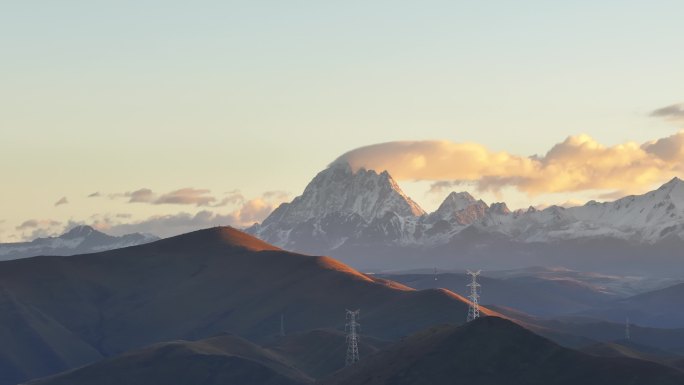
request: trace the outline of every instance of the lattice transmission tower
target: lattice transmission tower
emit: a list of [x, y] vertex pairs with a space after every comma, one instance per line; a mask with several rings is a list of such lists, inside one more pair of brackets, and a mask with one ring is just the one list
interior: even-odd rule
[[354, 311], [350, 310], [346, 310], [346, 319], [345, 330], [347, 334], [346, 339], [347, 345], [346, 362], [345, 360], [346, 366], [352, 365], [360, 360], [359, 356], [358, 343], [359, 337], [356, 329], [361, 325], [357, 322], [360, 315], [360, 308]]
[[630, 326], [630, 322], [628, 317], [626, 318], [625, 331], [625, 339], [629, 341], [630, 340], [631, 340]]
[[479, 305], [480, 289], [481, 285], [477, 281], [477, 277], [481, 274], [481, 269], [475, 272], [468, 270], [467, 273], [471, 278], [471, 282], [467, 285], [470, 289], [470, 293], [468, 297], [471, 301], [468, 312], [467, 321], [468, 322], [472, 321], [480, 317]]
[[285, 336], [285, 325], [284, 314], [281, 313], [280, 318], [280, 335], [281, 337]]

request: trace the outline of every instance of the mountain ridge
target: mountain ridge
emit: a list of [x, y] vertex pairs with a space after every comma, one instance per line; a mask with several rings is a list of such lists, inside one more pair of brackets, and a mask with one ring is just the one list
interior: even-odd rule
[[90, 253], [126, 247], [140, 245], [161, 239], [151, 234], [133, 233], [120, 236], [111, 236], [86, 225], [78, 225], [58, 236], [37, 238], [29, 242], [6, 243], [0, 244], [0, 260], [10, 260], [44, 255], [63, 256]]
[[610, 202], [599, 203], [591, 200], [582, 206], [565, 208], [554, 205], [541, 210], [533, 209], [511, 211], [503, 201], [488, 204], [466, 192], [450, 192], [435, 212], [427, 213], [403, 193], [388, 173], [362, 169], [356, 171], [338, 162], [317, 174], [301, 195], [279, 207], [261, 223], [250, 227], [246, 231], [274, 245], [295, 251], [314, 254], [329, 254], [348, 262], [345, 258], [351, 255], [393, 253], [399, 258], [411, 254], [435, 254], [434, 250], [442, 248], [444, 252], [467, 254], [464, 247], [473, 247], [475, 253], [479, 244], [492, 245], [502, 242], [512, 243], [514, 247], [502, 246], [513, 250], [520, 249], [521, 256], [541, 253], [526, 249], [563, 242], [569, 242], [581, 247], [589, 242], [602, 243], [618, 252], [615, 243], [621, 248], [633, 243], [646, 246], [671, 242], [684, 243], [684, 182], [675, 177], [657, 189], [641, 195], [632, 195]]
[[325, 385], [365, 384], [370, 385], [445, 385], [454, 383], [454, 379], [471, 384], [492, 384], [529, 385], [540, 384], [574, 385], [580, 383], [590, 385], [619, 384], [623, 383], [678, 384], [684, 381], [684, 373], [656, 363], [628, 358], [609, 358], [593, 356], [562, 347], [510, 321], [496, 317], [483, 317], [461, 326], [441, 325], [417, 333], [353, 366], [348, 367], [321, 381]]

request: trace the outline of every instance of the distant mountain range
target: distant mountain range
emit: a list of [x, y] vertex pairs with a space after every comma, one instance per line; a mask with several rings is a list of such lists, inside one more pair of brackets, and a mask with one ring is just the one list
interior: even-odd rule
[[[611, 276], [577, 272], [564, 269], [522, 269], [517, 271], [485, 272], [478, 280], [482, 285], [480, 301], [492, 309], [515, 318], [522, 319], [519, 312], [523, 312], [525, 316], [580, 320], [584, 322], [613, 322], [624, 325], [626, 318], [634, 325], [641, 327], [664, 328], [681, 328], [684, 324], [684, 283], [679, 280], [664, 280]], [[468, 278], [464, 272], [452, 273], [405, 273], [379, 274], [375, 276], [391, 280], [419, 290], [438, 288], [444, 288], [456, 293], [466, 295]], [[677, 350], [684, 349], [684, 345], [673, 347]]]
[[581, 313], [584, 315], [615, 322], [619, 322], [628, 316], [632, 322], [642, 325], [669, 328], [675, 328], [684, 326], [684, 283], [680, 283], [672, 286], [640, 294], [609, 303], [602, 306], [593, 308]]
[[523, 265], [566, 265], [566, 255], [581, 255], [573, 258], [579, 270], [592, 270], [617, 264], [595, 258], [598, 252], [609, 258], [622, 255], [621, 267], [629, 271], [643, 267], [644, 248], [651, 258], [673, 258], [672, 251], [684, 244], [684, 183], [676, 177], [656, 190], [637, 196], [628, 196], [613, 202], [601, 203], [592, 201], [582, 206], [569, 208], [554, 206], [541, 210], [533, 209], [512, 211], [502, 202], [489, 205], [465, 192], [451, 192], [435, 212], [427, 213], [406, 196], [388, 173], [362, 169], [353, 171], [346, 162], [336, 162], [318, 174], [305, 189], [302, 195], [280, 206], [260, 224], [250, 227], [248, 232], [280, 247], [301, 252], [332, 255], [360, 268], [370, 269], [424, 267], [434, 264], [443, 267], [485, 266], [489, 268], [519, 267]]
[[44, 255], [63, 256], [90, 253], [126, 247], [148, 243], [161, 239], [155, 235], [136, 233], [116, 237], [108, 235], [89, 226], [77, 226], [57, 237], [38, 238], [30, 242], [10, 243], [0, 244], [0, 260], [9, 260]]

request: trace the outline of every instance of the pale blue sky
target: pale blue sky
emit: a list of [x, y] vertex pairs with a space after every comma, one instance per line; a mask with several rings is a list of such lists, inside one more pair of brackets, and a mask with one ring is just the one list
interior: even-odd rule
[[[135, 221], [158, 215], [201, 210], [193, 206], [133, 205], [103, 198], [97, 205], [83, 196], [96, 191], [111, 195], [146, 187], [161, 193], [185, 187], [206, 188], [217, 196], [237, 188], [249, 199], [273, 189], [298, 195], [313, 175], [343, 152], [364, 145], [387, 141], [432, 139], [477, 142], [491, 149], [521, 155], [542, 154], [569, 135], [586, 133], [604, 145], [661, 138], [677, 131], [676, 125], [646, 116], [654, 109], [684, 101], [683, 1], [237, 1], [0, 1], [0, 127], [0, 172], [3, 178], [0, 222], [0, 242], [18, 231], [14, 228], [26, 219], [87, 220], [91, 214], [127, 212]], [[426, 199], [420, 187], [406, 187], [428, 210], [439, 199]], [[67, 195], [70, 204], [54, 207], [55, 200]], [[234, 208], [224, 206], [213, 211], [224, 214]], [[528, 203], [513, 195], [514, 206]]]

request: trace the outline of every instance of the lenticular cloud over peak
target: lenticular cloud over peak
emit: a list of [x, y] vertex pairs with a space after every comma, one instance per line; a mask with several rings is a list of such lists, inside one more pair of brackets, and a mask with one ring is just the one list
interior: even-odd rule
[[542, 156], [522, 156], [507, 152], [495, 152], [478, 143], [442, 141], [402, 141], [381, 143], [357, 148], [342, 155], [335, 162], [347, 161], [354, 170], [362, 168], [387, 171], [397, 180], [420, 180], [474, 182], [480, 191], [498, 191], [505, 187], [513, 187], [529, 195], [596, 190], [614, 190], [630, 193], [645, 189], [684, 173], [684, 130], [673, 135], [644, 143], [628, 142], [612, 146], [604, 146], [586, 134], [570, 136], [550, 149]]

